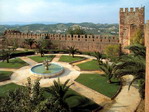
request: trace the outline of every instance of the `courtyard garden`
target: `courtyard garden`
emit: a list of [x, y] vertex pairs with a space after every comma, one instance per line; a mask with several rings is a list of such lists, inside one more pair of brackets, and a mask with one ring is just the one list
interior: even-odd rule
[[[53, 55], [47, 54], [42, 56], [36, 55], [27, 56], [19, 58], [20, 57], [9, 59], [9, 62], [5, 61], [1, 61], [0, 64], [0, 96], [3, 97], [7, 97], [8, 93], [12, 92], [12, 94], [18, 94], [14, 92], [17, 92], [21, 90], [17, 88], [28, 88], [29, 90], [29, 87], [19, 86], [22, 84], [18, 83], [12, 83], [10, 78], [13, 73], [15, 73], [15, 70], [22, 70], [21, 67], [27, 66], [23, 72], [27, 70], [29, 71], [31, 67], [35, 65], [35, 61], [37, 63], [41, 63], [46, 60], [50, 61], [51, 63], [54, 58], [56, 58], [58, 64], [62, 64], [62, 62], [66, 62], [67, 63], [63, 63], [63, 67], [68, 67], [64, 73], [66, 75], [62, 76], [62, 79], [67, 78], [71, 79], [73, 83], [74, 84], [70, 86], [66, 86], [69, 88], [64, 96], [64, 93], [63, 93], [65, 89], [64, 89], [67, 84], [62, 85], [58, 83], [53, 87], [50, 81], [50, 80], [54, 79], [58, 79], [56, 77], [44, 79], [45, 78], [41, 79], [42, 81], [41, 85], [43, 86], [37, 93], [35, 96], [39, 94], [44, 98], [50, 99], [48, 103], [52, 103], [53, 105], [53, 98], [55, 101], [55, 98], [59, 97], [60, 94], [62, 98], [63, 96], [65, 100], [63, 101], [62, 102], [67, 105], [70, 109], [78, 109], [83, 108], [84, 110], [84, 107], [90, 111], [91, 111], [98, 108], [102, 109], [100, 104], [104, 103], [107, 101], [112, 100], [118, 95], [121, 89], [121, 84], [120, 80], [124, 73], [125, 76], [125, 71], [127, 71], [132, 72], [129, 70], [134, 70], [133, 66], [126, 65], [129, 61], [125, 60], [126, 64], [122, 59], [122, 62], [120, 63], [113, 62], [109, 64], [109, 62], [107, 62], [103, 63], [100, 58], [102, 58], [100, 54], [99, 53], [97, 57], [87, 56], [88, 58], [85, 57], [85, 55], [79, 56], [81, 55], [75, 55], [69, 56], [68, 54], [62, 55], [64, 54], [58, 54], [60, 55], [55, 54]], [[137, 58], [131, 58], [130, 56], [131, 61], [134, 65], [134, 66], [138, 66], [136, 65], [134, 63], [138, 62], [138, 63], [143, 65], [144, 61], [143, 59], [139, 57], [141, 59], [138, 61], [136, 61]], [[53, 90], [46, 90], [45, 85], [47, 85]], [[80, 71], [77, 71], [74, 66], [78, 66], [80, 69]], [[90, 97], [90, 92], [96, 92], [96, 94], [91, 96]], [[34, 91], [37, 91], [40, 87], [38, 86], [34, 88]], [[100, 100], [96, 99], [98, 95], [101, 95]], [[24, 92], [26, 93], [19, 93], [19, 95], [23, 95], [28, 93]], [[11, 72], [3, 70], [6, 69], [10, 69]], [[24, 77], [25, 75], [20, 74], [20, 76]], [[61, 102], [61, 98], [57, 101]], [[37, 98], [37, 101], [39, 101], [37, 96], [35, 99]], [[58, 105], [62, 106], [61, 103]], [[71, 75], [69, 78], [69, 74], [71, 74]], [[142, 70], [143, 68], [144, 67], [140, 68]], [[128, 69], [128, 68], [132, 68], [133, 69]], [[73, 71], [73, 74], [70, 73]], [[5, 81], [8, 80], [8, 83]], [[89, 92], [89, 95], [88, 93], [84, 92]], [[58, 92], [58, 96], [56, 96]], [[19, 72], [16, 73], [19, 74]], [[26, 78], [28, 77], [27, 75]], [[24, 80], [19, 80], [22, 81]], [[27, 85], [30, 86], [32, 85]], [[18, 89], [17, 91], [15, 90]]]

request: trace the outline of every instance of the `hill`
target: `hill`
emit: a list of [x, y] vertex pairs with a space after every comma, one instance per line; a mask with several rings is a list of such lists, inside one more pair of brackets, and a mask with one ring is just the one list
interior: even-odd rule
[[80, 26], [81, 28], [85, 30], [87, 34], [91, 34], [108, 35], [118, 35], [118, 24], [97, 24], [85, 22], [83, 23], [67, 23], [63, 24], [65, 23], [51, 24], [36, 24], [20, 25], [0, 25], [0, 34], [1, 34], [6, 30], [11, 29], [9, 30], [15, 29], [13, 30], [18, 30], [25, 33], [29, 32], [30, 33], [54, 33], [67, 34], [67, 32], [68, 28], [72, 27], [76, 25]]

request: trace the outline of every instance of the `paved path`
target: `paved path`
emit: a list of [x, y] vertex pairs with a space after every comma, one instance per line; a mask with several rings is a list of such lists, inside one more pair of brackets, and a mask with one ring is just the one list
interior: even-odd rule
[[0, 71], [12, 71], [13, 72], [17, 70], [18, 69], [8, 68], [0, 68]]
[[70, 88], [74, 90], [80, 94], [83, 95], [88, 98], [92, 100], [96, 103], [102, 106], [103, 106], [108, 102], [112, 100], [110, 98], [99, 93], [94, 90], [91, 89], [81, 84], [76, 82], [75, 80], [74, 83]]
[[115, 103], [112, 104], [108, 107], [102, 110], [102, 112], [134, 112], [139, 104], [141, 100], [139, 93], [137, 88], [133, 86], [132, 85], [130, 89], [128, 92], [128, 87], [130, 82], [133, 78], [133, 77], [129, 75], [130, 76], [125, 76], [124, 79], [126, 81], [124, 86], [123, 86], [121, 91], [118, 95], [115, 100]]
[[60, 58], [62, 55], [63, 54], [57, 54], [52, 61], [53, 62], [58, 62]]
[[18, 57], [27, 63], [32, 66], [33, 65], [37, 64], [38, 63], [33, 60], [27, 57]]
[[72, 65], [76, 65], [84, 63], [92, 60], [93, 59], [86, 59], [81, 61], [73, 63], [72, 64]]
[[10, 80], [6, 80], [8, 81], [4, 81], [0, 82], [0, 86], [5, 85], [13, 82]]

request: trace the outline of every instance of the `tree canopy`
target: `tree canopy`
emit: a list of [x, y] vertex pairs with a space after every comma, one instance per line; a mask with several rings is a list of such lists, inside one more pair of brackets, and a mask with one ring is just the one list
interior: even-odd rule
[[80, 27], [78, 26], [73, 27], [75, 28], [70, 27], [67, 31], [67, 34], [76, 35], [74, 34], [78, 35], [82, 35], [87, 33]]

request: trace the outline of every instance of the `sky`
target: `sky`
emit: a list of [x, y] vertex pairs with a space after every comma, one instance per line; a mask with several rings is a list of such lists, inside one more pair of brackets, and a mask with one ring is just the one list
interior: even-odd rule
[[71, 22], [76, 23], [86, 22], [101, 23], [118, 23], [119, 21], [119, 8], [123, 8], [138, 7], [145, 6], [145, 12], [146, 10], [145, 18], [149, 20], [149, 9], [149, 0], [0, 0], [0, 23], [22, 22], [31, 23], [45, 23], [43, 22], [67, 23]]

